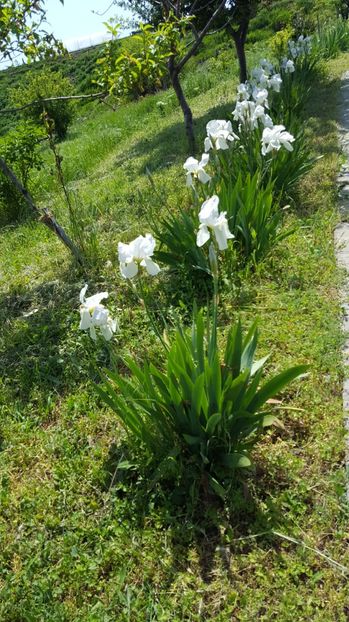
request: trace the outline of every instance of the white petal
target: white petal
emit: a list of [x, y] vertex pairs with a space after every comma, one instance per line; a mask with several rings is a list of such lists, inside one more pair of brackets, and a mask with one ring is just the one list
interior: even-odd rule
[[120, 269], [121, 273], [124, 278], [130, 278], [130, 279], [137, 275], [138, 271], [138, 264], [135, 262], [131, 262], [127, 264], [123, 263], [120, 263]]
[[160, 268], [157, 263], [152, 260], [148, 258], [145, 258], [141, 263], [141, 265], [145, 267], [149, 275], [154, 276], [155, 276], [160, 272]]
[[219, 197], [216, 195], [214, 195], [208, 199], [202, 204], [199, 216], [200, 223], [203, 224], [213, 226], [216, 222], [219, 215], [218, 209], [219, 203]]
[[208, 152], [213, 146], [211, 141], [209, 137], [206, 137], [204, 142], [204, 146], [205, 152]]
[[116, 319], [109, 318], [108, 321], [108, 325], [114, 334], [117, 331], [119, 331], [119, 327], [118, 323]]
[[266, 114], [263, 120], [264, 126], [268, 128], [273, 128], [273, 122], [271, 118], [268, 114]]
[[208, 153], [203, 153], [201, 159], [200, 163], [199, 164], [199, 168], [201, 168], [207, 165], [209, 161], [209, 157], [210, 157]]
[[228, 248], [227, 239], [233, 239], [234, 235], [230, 232], [227, 221], [225, 213], [220, 214], [220, 222], [214, 227], [214, 231], [218, 246], [220, 250], [224, 250]]
[[193, 182], [193, 178], [191, 173], [187, 173], [186, 178], [186, 186], [188, 187], [192, 187], [194, 185]]
[[85, 299], [85, 296], [88, 286], [86, 283], [85, 286], [81, 289], [80, 294], [80, 300], [81, 304], [83, 304]]
[[146, 233], [145, 238], [146, 242], [144, 245], [144, 254], [143, 258], [146, 258], [146, 256], [151, 256], [153, 253], [155, 249], [156, 241], [152, 234], [148, 233]]
[[97, 337], [96, 333], [95, 328], [92, 324], [92, 326], [90, 326], [90, 334], [91, 340], [92, 338], [95, 342], [97, 339]]
[[108, 298], [109, 295], [108, 292], [102, 292], [94, 295], [85, 299], [85, 306], [89, 308], [89, 309], [93, 309], [95, 307], [100, 304], [101, 300]]
[[210, 238], [210, 234], [208, 229], [206, 225], [202, 224], [201, 224], [197, 233], [197, 238], [196, 242], [198, 247], [200, 247], [204, 245]]
[[216, 238], [219, 249], [220, 250], [224, 250], [228, 249], [227, 238], [224, 231], [219, 227], [215, 227], [214, 229], [214, 233]]
[[96, 326], [101, 326], [107, 323], [109, 314], [109, 312], [103, 305], [99, 305], [94, 309], [92, 317], [92, 323]]
[[100, 331], [102, 335], [106, 341], [110, 341], [113, 335], [113, 332], [110, 326], [108, 325], [104, 325], [100, 327]]
[[192, 157], [188, 157], [186, 161], [183, 166], [184, 169], [190, 172], [195, 172], [197, 169], [199, 164], [198, 160]]
[[118, 258], [120, 262], [125, 262], [128, 260], [132, 259], [132, 251], [129, 244], [124, 244], [126, 243], [119, 242], [118, 247]]
[[211, 180], [211, 178], [205, 171], [201, 169], [198, 173], [198, 179], [199, 179], [201, 183], [205, 184]]
[[293, 146], [287, 141], [286, 140], [283, 144], [283, 145], [287, 150], [291, 152], [292, 150], [293, 152]]
[[216, 142], [216, 149], [219, 150], [219, 149], [223, 150], [227, 150], [229, 147], [227, 142], [226, 139], [220, 136], [218, 136]]
[[91, 317], [89, 312], [87, 308], [83, 306], [80, 310], [80, 318], [81, 316], [80, 322], [79, 329], [83, 330], [87, 330], [91, 325]]

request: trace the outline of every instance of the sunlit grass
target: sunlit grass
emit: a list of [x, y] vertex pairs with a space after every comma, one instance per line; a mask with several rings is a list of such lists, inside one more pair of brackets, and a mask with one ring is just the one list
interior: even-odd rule
[[[114, 113], [99, 106], [87, 107], [72, 128], [67, 141], [60, 146], [68, 185], [76, 195], [77, 210], [81, 204], [93, 214], [99, 238], [100, 264], [97, 271], [79, 275], [61, 244], [39, 223], [24, 223], [1, 232], [0, 243], [0, 369], [0, 619], [6, 622], [37, 620], [52, 622], [235, 621], [293, 622], [301, 620], [346, 622], [347, 618], [348, 588], [346, 578], [315, 553], [273, 535], [272, 530], [293, 536], [349, 567], [346, 506], [344, 498], [341, 344], [338, 289], [340, 279], [334, 261], [332, 230], [338, 220], [334, 179], [339, 166], [337, 131], [338, 80], [349, 59], [347, 54], [326, 65], [330, 75], [315, 87], [305, 116], [307, 132], [315, 153], [324, 156], [301, 184], [297, 204], [290, 209], [286, 224], [294, 226], [296, 232], [277, 248], [255, 273], [233, 275], [222, 291], [220, 324], [223, 332], [239, 314], [246, 326], [254, 316], [260, 317], [260, 355], [272, 350], [270, 366], [277, 369], [305, 361], [311, 365], [310, 376], [289, 391], [287, 403], [279, 404], [283, 427], [269, 433], [254, 455], [257, 467], [237, 489], [224, 512], [219, 506], [201, 506], [199, 515], [189, 516], [184, 498], [170, 505], [167, 492], [156, 487], [150, 494], [141, 478], [115, 470], [119, 461], [132, 458], [114, 414], [100, 407], [92, 386], [98, 377], [94, 367], [109, 364], [107, 351], [96, 348], [78, 330], [78, 292], [87, 279], [92, 293], [106, 287], [110, 293], [110, 310], [120, 318], [121, 332], [116, 341], [116, 353], [161, 359], [161, 349], [144, 316], [142, 308], [119, 276], [116, 255], [118, 241], [150, 230], [150, 213], [157, 215], [166, 201], [171, 210], [188, 201], [182, 165], [187, 153], [181, 113], [171, 99], [163, 115], [156, 102], [173, 96], [169, 91], [119, 109]], [[200, 146], [207, 120], [230, 112], [237, 78], [216, 72], [213, 64], [210, 87], [191, 96]], [[185, 318], [191, 314], [192, 284], [178, 281], [166, 273], [150, 287], [156, 304], [175, 317], [179, 307]], [[48, 162], [38, 178], [37, 196], [68, 224], [61, 195], [58, 190]], [[149, 168], [157, 195], [146, 174]]]

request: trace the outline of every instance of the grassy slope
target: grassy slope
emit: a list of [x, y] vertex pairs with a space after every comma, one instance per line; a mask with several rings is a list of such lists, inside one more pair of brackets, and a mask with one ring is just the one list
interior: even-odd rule
[[[300, 189], [299, 208], [288, 216], [288, 224], [297, 224], [297, 230], [253, 276], [246, 276], [240, 288], [228, 286], [223, 295], [222, 326], [240, 312], [246, 321], [257, 314], [261, 319], [261, 354], [272, 349], [272, 366], [308, 361], [312, 365], [311, 377], [289, 392], [294, 410], [281, 410], [285, 429], [271, 432], [256, 452], [257, 469], [248, 476], [248, 495], [238, 489], [225, 513], [203, 510], [201, 519], [190, 520], [180, 506], [176, 508], [155, 496], [145, 498], [141, 485], [119, 481], [110, 488], [110, 478], [121, 450], [117, 448], [122, 436], [114, 415], [100, 408], [90, 386], [94, 373], [87, 360], [88, 340], [78, 333], [77, 297], [82, 282], [59, 244], [38, 224], [25, 224], [2, 232], [0, 240], [0, 321], [0, 366], [3, 371], [0, 387], [0, 542], [0, 619], [6, 622], [34, 620], [90, 622], [156, 620], [280, 621], [311, 620], [322, 622], [347, 620], [348, 586], [341, 573], [317, 555], [270, 533], [270, 528], [295, 537], [349, 566], [347, 512], [343, 499], [343, 428], [340, 391], [341, 387], [338, 275], [334, 265], [332, 231], [337, 219], [333, 178], [339, 166], [335, 102], [339, 92], [338, 78], [349, 61], [349, 54], [328, 65], [329, 79], [314, 89], [307, 116], [307, 130], [317, 152], [325, 155]], [[111, 259], [94, 278], [91, 291], [105, 286], [111, 293], [111, 308], [118, 309], [122, 327], [118, 349], [157, 356], [160, 350], [133, 298], [116, 272], [116, 242], [145, 230], [150, 209], [160, 210], [165, 195], [170, 209], [187, 200], [181, 166], [186, 151], [180, 115], [169, 92], [113, 112], [91, 107], [76, 123], [62, 149], [67, 180], [86, 210], [96, 215], [98, 234], [103, 241], [97, 250], [103, 261]], [[231, 108], [234, 81], [228, 68], [217, 63], [186, 79], [201, 138], [208, 118], [224, 116]], [[165, 275], [154, 286], [154, 296], [168, 306], [192, 295]], [[47, 204], [56, 188], [48, 164], [36, 182], [43, 204]], [[161, 198], [154, 200], [144, 170], [150, 169]], [[66, 220], [60, 195], [53, 195], [52, 204], [62, 220]], [[160, 99], [166, 102], [164, 117], [155, 102]], [[103, 364], [107, 354], [92, 354]]]

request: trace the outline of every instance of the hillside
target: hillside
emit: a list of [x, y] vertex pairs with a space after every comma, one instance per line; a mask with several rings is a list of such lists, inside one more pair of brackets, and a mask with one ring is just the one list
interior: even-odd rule
[[[267, 375], [292, 365], [308, 363], [309, 374], [283, 391], [269, 406], [277, 409], [277, 425], [268, 429], [253, 450], [254, 466], [237, 475], [226, 500], [208, 494], [197, 502], [193, 487], [185, 491], [152, 471], [143, 453], [122, 426], [116, 413], [102, 402], [94, 386], [100, 382], [99, 369], [115, 367], [128, 380], [124, 359], [129, 355], [140, 364], [150, 361], [162, 367], [167, 353], [132, 286], [120, 274], [117, 245], [151, 231], [174, 215], [193, 210], [193, 193], [187, 188], [183, 165], [188, 155], [182, 116], [172, 88], [111, 109], [94, 102], [79, 108], [65, 140], [58, 145], [65, 180], [76, 216], [74, 225], [56, 175], [52, 153], [43, 145], [44, 167], [33, 175], [32, 192], [40, 205], [49, 208], [84, 248], [91, 262], [82, 272], [59, 241], [39, 222], [29, 219], [0, 228], [0, 622], [254, 622], [348, 622], [348, 506], [345, 499], [344, 432], [341, 395], [342, 377], [339, 289], [342, 277], [335, 264], [332, 234], [339, 219], [335, 179], [342, 163], [337, 134], [342, 72], [349, 67], [349, 51], [320, 64], [299, 121], [314, 161], [313, 169], [300, 179], [290, 199], [281, 203], [280, 230], [290, 234], [276, 242], [261, 261], [239, 262], [232, 251], [227, 266], [220, 256], [219, 346], [221, 351], [229, 329], [240, 318], [245, 330], [257, 317], [259, 329], [258, 359], [268, 355]], [[209, 120], [231, 118], [236, 99], [237, 67], [234, 53], [223, 32], [216, 34], [189, 65], [184, 77], [184, 88], [194, 114], [200, 156]], [[142, 294], [159, 326], [165, 318], [170, 339], [178, 322], [190, 326], [194, 298], [204, 311], [213, 286], [197, 272], [188, 275], [183, 258], [174, 270], [162, 263], [158, 277], [142, 276]], [[79, 327], [79, 293], [86, 282], [89, 294], [108, 290], [108, 308], [121, 326], [112, 343], [94, 342]], [[66, 61], [66, 70], [81, 88], [98, 49], [93, 49]], [[258, 37], [247, 49], [250, 69], [270, 54], [268, 43]], [[26, 68], [0, 73], [2, 84], [13, 82]]]
[[[248, 36], [248, 45], [265, 41], [278, 31], [294, 20], [297, 30], [313, 30], [319, 18], [322, 24], [332, 14], [327, 0], [322, 0], [323, 7], [319, 5], [316, 14], [307, 14], [306, 10], [300, 11], [296, 0], [272, 2], [264, 0], [264, 5], [256, 17], [252, 20]], [[102, 53], [104, 44], [98, 45], [72, 52], [64, 56], [45, 61], [45, 67], [60, 71], [73, 82], [75, 94], [87, 94], [96, 91], [93, 79], [96, 60]], [[23, 81], [27, 71], [33, 72], [38, 71], [43, 67], [43, 63], [38, 62], [30, 65], [22, 65], [8, 68], [0, 72], [0, 110], [8, 107], [7, 91]], [[224, 31], [207, 37], [196, 56], [197, 63], [207, 60], [220, 51], [232, 48], [232, 43]], [[16, 123], [16, 115], [0, 115], [0, 136]], [[132, 36], [121, 39], [121, 46], [132, 50], [134, 46]]]

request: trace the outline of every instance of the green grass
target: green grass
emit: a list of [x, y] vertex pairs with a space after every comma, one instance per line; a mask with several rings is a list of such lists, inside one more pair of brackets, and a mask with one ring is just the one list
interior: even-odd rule
[[[339, 77], [349, 62], [348, 54], [326, 64], [327, 73], [315, 87], [305, 116], [307, 132], [315, 153], [324, 156], [300, 186], [296, 205], [291, 206], [286, 224], [297, 228], [253, 274], [234, 274], [222, 291], [220, 322], [222, 331], [240, 314], [246, 326], [256, 314], [260, 319], [260, 356], [272, 350], [270, 365], [274, 370], [302, 362], [311, 364], [311, 375], [284, 394], [279, 413], [285, 428], [270, 430], [255, 452], [256, 469], [236, 484], [234, 494], [224, 509], [218, 504], [202, 505], [199, 512], [191, 512], [185, 498], [173, 499], [167, 489], [148, 492], [146, 466], [140, 475], [115, 469], [120, 459], [133, 458], [114, 414], [100, 405], [92, 386], [97, 377], [94, 365], [108, 364], [108, 351], [94, 347], [78, 329], [78, 293], [87, 277], [91, 292], [109, 289], [111, 310], [120, 317], [121, 331], [115, 346], [117, 353], [131, 352], [140, 362], [144, 356], [161, 358], [161, 350], [135, 298], [117, 272], [117, 242], [150, 230], [150, 213], [157, 215], [166, 205], [173, 210], [188, 202], [182, 165], [187, 153], [181, 116], [170, 91], [123, 107], [115, 113], [96, 105], [87, 108], [60, 147], [69, 187], [76, 193], [77, 206], [83, 205], [88, 226], [96, 226], [100, 267], [86, 276], [79, 274], [61, 245], [41, 224], [28, 222], [2, 230], [0, 237], [0, 571], [0, 620], [4, 622], [212, 621], [345, 622], [348, 618], [348, 579], [323, 557], [274, 533], [291, 536], [348, 567], [348, 509], [344, 497], [344, 437], [341, 397], [342, 380], [339, 287], [341, 279], [335, 264], [331, 231], [338, 221], [334, 180], [341, 162], [337, 142], [337, 112]], [[223, 72], [218, 64], [210, 63], [209, 83], [190, 93], [199, 141], [203, 139], [205, 123], [214, 116], [221, 117], [231, 111], [236, 80], [232, 70]], [[171, 317], [183, 300], [182, 316], [190, 315], [192, 284], [165, 273], [150, 286], [153, 299]], [[38, 201], [53, 208], [65, 225], [68, 221], [47, 153], [45, 168], [35, 180]], [[165, 116], [155, 104], [168, 97]], [[148, 167], [157, 190], [155, 196], [145, 172]]]

